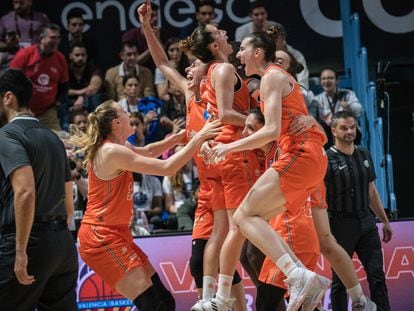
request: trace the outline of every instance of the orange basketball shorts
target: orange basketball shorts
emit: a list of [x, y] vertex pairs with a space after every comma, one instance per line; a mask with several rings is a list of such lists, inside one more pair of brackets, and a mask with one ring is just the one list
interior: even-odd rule
[[[292, 203], [297, 202], [305, 202], [310, 195], [319, 187], [321, 182], [323, 182], [327, 167], [327, 157], [322, 145], [318, 142], [312, 141], [306, 141], [304, 142], [298, 142], [291, 144], [287, 150], [282, 149], [282, 152], [278, 159], [270, 166], [278, 172], [280, 181], [280, 186], [286, 200], [286, 207], [293, 209], [298, 209], [303, 207], [303, 205]], [[292, 211], [292, 214], [297, 214], [299, 211]]]
[[252, 185], [260, 174], [260, 171], [257, 165], [252, 166], [253, 161], [257, 161], [252, 154], [255, 154], [250, 151], [244, 151], [230, 154], [226, 156], [226, 159], [218, 164], [210, 165], [210, 169], [214, 170], [215, 176], [213, 177], [209, 177], [209, 181], [212, 185], [213, 189], [213, 195], [212, 202], [213, 210], [224, 209], [234, 209], [239, 206]]
[[148, 257], [134, 242], [128, 226], [117, 227], [102, 226], [82, 223], [78, 235], [78, 247], [80, 255], [84, 262], [100, 276], [111, 288], [115, 288], [116, 285], [124, 275], [128, 271], [133, 268], [145, 266], [148, 262]]

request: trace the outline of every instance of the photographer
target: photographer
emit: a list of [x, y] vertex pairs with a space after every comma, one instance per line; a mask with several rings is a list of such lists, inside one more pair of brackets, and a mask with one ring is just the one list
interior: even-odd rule
[[71, 174], [73, 181], [73, 190], [74, 210], [74, 214], [73, 221], [70, 227], [70, 229], [76, 240], [77, 235], [86, 207], [87, 201], [88, 185], [88, 181], [86, 173], [82, 168], [82, 162], [78, 159], [69, 159], [69, 165], [71, 170]]
[[[82, 162], [84, 159], [84, 155], [76, 152], [78, 150], [68, 143], [68, 139], [64, 139], [65, 146], [67, 147], [67, 152], [69, 165], [73, 182], [74, 213], [73, 221], [70, 228], [75, 239], [77, 238], [77, 234], [86, 208], [88, 191], [88, 177], [86, 171], [82, 167]], [[70, 119], [71, 127], [76, 128], [84, 132], [86, 132], [88, 122], [86, 113], [80, 111], [76, 111], [71, 114]]]

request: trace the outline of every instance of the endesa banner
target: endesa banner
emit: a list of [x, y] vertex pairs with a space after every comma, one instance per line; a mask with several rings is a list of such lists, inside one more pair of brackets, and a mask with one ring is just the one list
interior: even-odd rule
[[[189, 260], [191, 249], [191, 235], [180, 235], [178, 236], [139, 238], [134, 241], [148, 254], [151, 261], [164, 283], [176, 299], [176, 311], [188, 311], [197, 299], [196, 289], [191, 275], [189, 265]], [[392, 241], [383, 245], [384, 267], [392, 310], [412, 310], [414, 303], [413, 289], [414, 285], [414, 221], [392, 222], [394, 233]], [[79, 258], [78, 303], [79, 310], [102, 311], [125, 311], [138, 310], [130, 302], [115, 291], [112, 290]], [[254, 304], [255, 290], [246, 272], [239, 267], [246, 290], [247, 310], [255, 310]], [[369, 293], [365, 272], [359, 260], [355, 256], [354, 265], [366, 293]], [[330, 266], [326, 259], [321, 256], [318, 265], [318, 272], [330, 278], [331, 274]], [[329, 289], [323, 301], [324, 310], [331, 310]], [[380, 224], [378, 232], [382, 232]]]

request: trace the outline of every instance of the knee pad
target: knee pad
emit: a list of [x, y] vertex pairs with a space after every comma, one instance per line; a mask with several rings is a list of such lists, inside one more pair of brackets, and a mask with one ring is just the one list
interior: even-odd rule
[[192, 241], [192, 252], [190, 260], [190, 270], [196, 284], [197, 288], [202, 288], [203, 284], [203, 263], [204, 249], [207, 242], [207, 240], [200, 239], [196, 239]]

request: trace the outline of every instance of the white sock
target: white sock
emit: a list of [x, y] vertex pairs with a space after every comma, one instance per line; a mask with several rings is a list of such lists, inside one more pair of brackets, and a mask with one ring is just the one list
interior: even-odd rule
[[208, 276], [203, 276], [203, 280], [202, 297], [203, 300], [208, 300], [212, 298], [215, 290], [215, 286], [216, 280], [214, 277]]
[[356, 300], [360, 299], [364, 302], [367, 302], [362, 290], [360, 283], [357, 284], [357, 285], [347, 290], [348, 293], [351, 298], [352, 302], [353, 302]]
[[294, 277], [298, 271], [298, 267], [297, 265], [290, 256], [289, 254], [284, 254], [277, 260], [276, 264], [282, 271], [286, 276], [287, 277]]
[[223, 275], [225, 274], [219, 274], [218, 285], [217, 295], [221, 297], [222, 298], [226, 299], [230, 298], [232, 282], [233, 280], [233, 276]]

